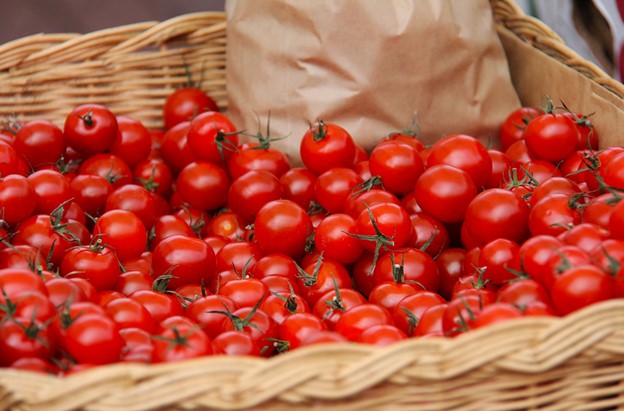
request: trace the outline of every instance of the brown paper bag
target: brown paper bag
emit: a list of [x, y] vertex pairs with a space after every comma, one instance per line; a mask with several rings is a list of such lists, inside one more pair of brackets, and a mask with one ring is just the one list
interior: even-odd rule
[[407, 128], [415, 112], [420, 128], [420, 137], [429, 144], [441, 136], [453, 133], [464, 133], [483, 139], [496, 139], [499, 126], [507, 115], [520, 104], [510, 79], [506, 58], [495, 29], [488, 0], [227, 0], [227, 83], [229, 114], [238, 127], [254, 133], [265, 126], [270, 111], [271, 136], [290, 136], [275, 145], [297, 162], [300, 140], [309, 125], [319, 119], [340, 124], [367, 150], [389, 133]]

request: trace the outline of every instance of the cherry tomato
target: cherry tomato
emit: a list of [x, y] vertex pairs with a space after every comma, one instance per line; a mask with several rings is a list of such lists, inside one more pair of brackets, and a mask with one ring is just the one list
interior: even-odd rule
[[417, 182], [415, 188], [415, 194], [416, 200], [425, 213], [429, 214], [441, 221], [445, 223], [457, 223], [463, 221], [467, 209], [470, 203], [477, 194], [477, 187], [468, 173], [458, 168], [444, 164], [437, 164], [425, 170]]
[[104, 106], [95, 104], [86, 104], [77, 107], [72, 110], [65, 119], [64, 134], [68, 145], [78, 152], [87, 155], [92, 155], [98, 153], [103, 153], [111, 148], [117, 138], [118, 128], [117, 118], [109, 109]]
[[459, 134], [453, 134], [445, 137], [437, 141], [433, 146], [430, 154], [427, 160], [427, 167], [430, 168], [435, 165], [444, 164], [455, 167], [464, 171], [469, 175], [477, 189], [487, 186], [492, 173], [492, 161], [486, 148], [475, 138], [467, 135]]
[[201, 89], [193, 86], [187, 86], [175, 90], [168, 95], [163, 106], [163, 116], [165, 127], [168, 130], [181, 122], [190, 121], [195, 117], [205, 112], [212, 111], [220, 111], [214, 99]]
[[95, 225], [93, 231], [93, 236], [101, 238], [104, 244], [110, 247], [116, 252], [117, 256], [122, 263], [127, 260], [138, 257], [147, 249], [147, 233], [144, 225], [140, 219], [133, 213], [126, 210], [117, 209], [105, 212], [100, 216]]
[[13, 147], [19, 154], [21, 154], [31, 167], [35, 168], [46, 164], [50, 165], [56, 163], [64, 153], [66, 148], [66, 142], [62, 131], [54, 124], [45, 120], [35, 120], [24, 123], [16, 135]]
[[188, 146], [192, 152], [196, 159], [213, 163], [225, 167], [228, 160], [237, 149], [238, 143], [238, 133], [236, 127], [227, 116], [219, 112], [213, 111], [208, 111], [198, 115], [191, 120], [187, 135]]
[[575, 151], [579, 140], [579, 132], [575, 124], [566, 115], [546, 113], [531, 120], [525, 129], [523, 137], [529, 151], [534, 154], [537, 158], [555, 163], [565, 159]]
[[408, 193], [414, 190], [416, 182], [424, 170], [424, 163], [417, 150], [409, 144], [394, 140], [377, 145], [371, 152], [369, 162], [370, 171], [371, 175], [380, 177], [383, 185], [385, 189], [395, 194], [400, 195]]
[[176, 189], [183, 201], [196, 208], [203, 210], [215, 210], [222, 206], [226, 203], [230, 184], [230, 180], [225, 170], [213, 163], [206, 161], [197, 161], [189, 164], [182, 169], [179, 174], [176, 181]]
[[302, 138], [299, 151], [302, 162], [309, 169], [318, 175], [333, 168], [348, 167], [352, 166], [355, 155], [355, 144], [352, 137], [345, 129], [338, 125], [333, 123], [326, 123], [320, 121], [315, 125], [311, 125]]
[[308, 237], [312, 232], [312, 226], [310, 218], [305, 211], [295, 202], [289, 200], [279, 199], [266, 204], [257, 212], [254, 222], [254, 239], [265, 254], [274, 253], [281, 253], [296, 258], [304, 254], [306, 244]]

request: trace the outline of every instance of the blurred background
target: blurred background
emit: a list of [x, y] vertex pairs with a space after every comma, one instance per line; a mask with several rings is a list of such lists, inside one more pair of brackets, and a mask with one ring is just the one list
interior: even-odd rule
[[0, 44], [32, 34], [43, 33], [88, 33], [92, 31], [138, 22], [160, 21], [186, 13], [224, 9], [224, 0], [43, 0], [0, 0]]
[[[87, 33], [93, 31], [132, 23], [150, 21], [160, 21], [186, 13], [202, 11], [222, 11], [226, 0], [0, 0], [0, 44], [36, 33]], [[624, 77], [624, 62], [620, 62], [624, 55], [621, 51], [624, 47], [624, 27], [622, 15], [624, 14], [624, 0], [515, 0], [526, 13], [538, 17], [563, 38], [570, 47], [579, 53], [582, 57], [595, 63], [611, 76], [620, 79]]]

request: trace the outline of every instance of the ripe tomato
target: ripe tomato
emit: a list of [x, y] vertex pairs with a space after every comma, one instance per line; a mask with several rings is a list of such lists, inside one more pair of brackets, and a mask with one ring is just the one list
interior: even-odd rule
[[433, 306], [445, 303], [445, 299], [435, 292], [421, 290], [400, 300], [398, 304], [394, 308], [392, 312], [394, 321], [397, 327], [403, 331], [408, 336], [413, 336], [421, 317], [426, 310]]
[[78, 171], [79, 174], [94, 174], [99, 175], [107, 179], [114, 187], [119, 187], [133, 182], [132, 169], [121, 158], [109, 153], [101, 153], [89, 157], [82, 162]]
[[192, 152], [196, 159], [213, 163], [225, 167], [228, 160], [237, 149], [238, 143], [238, 133], [236, 127], [227, 116], [219, 112], [213, 111], [208, 111], [198, 115], [191, 120], [187, 135], [188, 146]]
[[278, 327], [278, 338], [287, 344], [290, 351], [301, 346], [301, 342], [306, 339], [309, 335], [328, 330], [322, 319], [310, 313], [296, 313], [284, 319], [284, 320]]
[[242, 355], [260, 357], [260, 350], [258, 346], [251, 336], [250, 334], [240, 331], [233, 330], [231, 331], [226, 331], [217, 335], [212, 341], [212, 349], [214, 355], [222, 354], [227, 355]]
[[79, 363], [96, 365], [112, 363], [120, 360], [123, 348], [125, 343], [119, 332], [119, 327], [111, 318], [104, 314], [93, 314], [85, 314], [74, 317], [72, 322], [64, 331], [62, 342], [63, 349], [75, 360]]
[[557, 311], [562, 315], [566, 315], [594, 303], [595, 303], [613, 298], [614, 283], [613, 278], [606, 274], [599, 268], [593, 265], [585, 264], [570, 268], [562, 273], [555, 281], [551, 289], [553, 303]]
[[319, 298], [313, 307], [313, 313], [323, 320], [329, 329], [332, 331], [343, 313], [356, 306], [366, 303], [366, 299], [357, 291], [351, 288], [342, 288], [338, 287], [331, 290]]
[[151, 192], [158, 194], [164, 197], [168, 197], [172, 193], [173, 175], [172, 170], [166, 162], [161, 158], [154, 158], [152, 159], [148, 159], [138, 163], [133, 170], [134, 181], [141, 184]]
[[138, 257], [147, 249], [147, 234], [145, 226], [139, 218], [133, 213], [126, 210], [117, 209], [108, 211], [102, 214], [95, 224], [93, 231], [93, 236], [101, 238], [104, 244], [110, 247], [116, 252], [117, 256], [122, 263], [127, 260]]
[[181, 122], [190, 121], [195, 117], [205, 112], [212, 111], [220, 111], [214, 99], [201, 89], [191, 86], [187, 86], [175, 90], [168, 95], [163, 106], [163, 116], [165, 127], [168, 130]]
[[378, 253], [385, 250], [394, 249], [405, 246], [411, 237], [413, 228], [408, 214], [401, 206], [393, 203], [386, 202], [373, 205], [360, 213], [356, 220], [356, 230], [357, 236], [363, 248], [368, 251]]
[[344, 265], [352, 264], [359, 258], [363, 251], [363, 248], [358, 239], [353, 236], [356, 234], [356, 221], [349, 215], [340, 213], [336, 213], [323, 218], [314, 232], [314, 246], [316, 251], [323, 254], [327, 258], [334, 260]]
[[54, 210], [63, 204], [67, 206], [69, 202], [73, 201], [71, 195], [71, 190], [69, 180], [59, 172], [52, 170], [39, 170], [29, 175], [27, 179], [35, 193], [36, 200], [35, 201], [36, 206], [34, 212], [37, 214], [52, 214]]
[[184, 309], [178, 299], [173, 295], [159, 292], [149, 289], [151, 290], [140, 290], [132, 293], [129, 297], [137, 301], [143, 305], [157, 324], [162, 322], [171, 317], [184, 315]]
[[349, 273], [345, 267], [335, 261], [320, 256], [319, 259], [306, 265], [300, 270], [297, 278], [301, 294], [309, 303], [313, 307], [319, 299], [328, 292], [337, 288], [351, 288], [352, 284]]
[[343, 210], [345, 202], [355, 187], [359, 185], [362, 181], [355, 171], [349, 168], [333, 168], [319, 175], [315, 183], [314, 192], [314, 196], [317, 202], [329, 213], [337, 213]]
[[142, 186], [134, 184], [127, 184], [113, 190], [106, 199], [104, 212], [117, 209], [122, 209], [134, 213], [142, 222], [146, 229], [151, 229], [156, 218], [156, 205], [152, 193]]
[[526, 128], [527, 124], [535, 118], [543, 114], [542, 110], [532, 107], [522, 107], [515, 110], [507, 116], [501, 127], [500, 134], [500, 141], [502, 149], [505, 150], [514, 143], [522, 139], [524, 131]]
[[230, 180], [225, 170], [212, 162], [204, 161], [197, 161], [189, 164], [182, 169], [179, 174], [176, 181], [176, 188], [182, 200], [193, 207], [203, 210], [215, 210], [222, 206], [226, 203], [230, 184]]
[[363, 332], [358, 340], [359, 343], [370, 344], [378, 346], [387, 346], [403, 340], [407, 339], [406, 334], [394, 325], [386, 324], [381, 324], [370, 327]]
[[18, 174], [23, 164], [26, 172], [22, 174], [27, 175], [27, 172], [30, 168], [23, 158], [18, 154], [13, 147], [4, 141], [0, 141], [0, 175], [5, 176], [12, 174]]
[[435, 143], [427, 160], [427, 167], [430, 168], [435, 165], [444, 164], [455, 167], [464, 171], [469, 175], [477, 189], [487, 186], [492, 174], [492, 161], [486, 148], [475, 138], [467, 135], [459, 134], [455, 134], [446, 136]]
[[401, 249], [390, 251], [380, 256], [374, 269], [373, 274], [373, 281], [377, 285], [387, 282], [405, 282], [413, 286], [417, 289], [422, 289], [437, 292], [439, 285], [439, 274], [437, 266], [432, 257], [424, 251], [414, 248], [401, 248]]
[[294, 258], [297, 258], [304, 254], [307, 240], [312, 231], [312, 224], [310, 218], [305, 211], [296, 203], [292, 201], [282, 199], [269, 202], [262, 207], [256, 215], [254, 222], [254, 239], [265, 254], [274, 253], [281, 253]]
[[526, 202], [508, 190], [497, 188], [485, 190], [477, 195], [470, 203], [466, 210], [464, 224], [471, 237], [479, 244], [483, 244], [501, 237], [521, 244], [529, 235], [529, 208]]
[[44, 165], [51, 165], [57, 162], [65, 152], [66, 146], [65, 138], [62, 131], [54, 124], [45, 120], [33, 120], [25, 123], [16, 134], [13, 148], [27, 161], [31, 168], [35, 168]]
[[24, 176], [16, 174], [4, 175], [0, 178], [0, 208], [2, 211], [2, 218], [9, 226], [13, 226], [29, 217], [35, 211], [37, 195], [29, 180]]
[[518, 308], [511, 304], [500, 302], [496, 302], [485, 307], [478, 314], [474, 322], [474, 328], [479, 328], [497, 323], [514, 319], [522, 316], [522, 312]]
[[546, 113], [537, 117], [530, 121], [525, 130], [523, 136], [529, 151], [539, 159], [555, 163], [565, 159], [575, 151], [579, 140], [579, 132], [575, 124], [566, 115]]
[[422, 213], [415, 213], [410, 215], [410, 219], [412, 223], [413, 231], [412, 239], [409, 243], [410, 246], [423, 250], [433, 257], [437, 256], [444, 250], [450, 246], [450, 235], [447, 228], [442, 222], [427, 214]]
[[96, 241], [91, 245], [78, 246], [69, 249], [63, 257], [59, 268], [62, 276], [76, 278], [83, 278], [87, 280], [94, 286], [97, 291], [102, 291], [112, 289], [116, 283], [121, 273], [119, 262], [115, 253], [112, 249], [101, 245], [101, 241]]
[[483, 278], [487, 281], [491, 281], [497, 285], [501, 285], [511, 281], [517, 278], [520, 271], [520, 261], [519, 252], [520, 248], [518, 244], [508, 239], [501, 238], [490, 241], [482, 246], [479, 258], [479, 266], [485, 268]]
[[299, 168], [290, 169], [280, 176], [280, 181], [282, 188], [283, 198], [293, 201], [306, 210], [310, 207], [310, 203], [315, 200], [314, 188], [317, 177], [313, 172], [305, 168]]
[[110, 194], [114, 191], [114, 187], [109, 180], [102, 176], [95, 174], [80, 174], [71, 180], [70, 185], [71, 193], [73, 198], [73, 202], [79, 204], [83, 211], [94, 217], [99, 217], [105, 210], [106, 201]]
[[187, 134], [190, 127], [190, 122], [186, 121], [175, 125], [165, 133], [161, 141], [160, 154], [162, 158], [171, 169], [173, 175], [177, 175], [185, 166], [196, 160], [195, 154], [189, 146], [188, 143]]
[[212, 354], [211, 340], [202, 329], [198, 327], [192, 320], [182, 316], [172, 316], [160, 323], [155, 335], [158, 337], [153, 340], [154, 350], [152, 354], [152, 362], [157, 363], [178, 361]]
[[405, 194], [414, 190], [416, 182], [424, 170], [424, 163], [417, 150], [409, 144], [395, 140], [391, 140], [377, 145], [372, 151], [370, 155], [369, 164], [371, 174], [380, 178], [385, 189], [397, 195]]
[[287, 156], [283, 152], [269, 146], [269, 140], [261, 136], [260, 143], [247, 143], [240, 146], [232, 154], [227, 163], [227, 167], [230, 177], [234, 180], [240, 177], [249, 171], [256, 170], [261, 170], [269, 172], [279, 178], [290, 169], [290, 162]]
[[369, 303], [365, 303], [356, 306], [344, 312], [336, 324], [335, 331], [342, 335], [350, 341], [356, 342], [362, 333], [367, 329], [377, 325], [393, 324], [393, 319], [391, 313], [386, 309], [376, 304]]
[[5, 367], [10, 365], [21, 358], [34, 358], [47, 359], [54, 350], [54, 347], [47, 326], [35, 319], [10, 317], [0, 323], [0, 365]]
[[134, 119], [124, 116], [117, 116], [118, 130], [117, 136], [109, 150], [110, 153], [115, 155], [122, 159], [125, 163], [132, 167], [147, 159], [151, 151], [152, 139], [150, 133], [142, 123]]
[[444, 164], [437, 164], [425, 170], [417, 182], [415, 188], [415, 193], [416, 201], [425, 212], [445, 223], [457, 223], [463, 221], [467, 209], [470, 203], [477, 194], [477, 187], [468, 173], [458, 168]]
[[561, 234], [568, 228], [580, 223], [581, 221], [580, 207], [568, 195], [554, 193], [543, 198], [534, 205], [530, 212], [529, 219], [529, 226], [532, 236], [543, 234], [547, 234], [555, 236]]
[[167, 274], [173, 277], [168, 282], [167, 289], [175, 289], [186, 284], [198, 284], [203, 283], [208, 285], [215, 273], [216, 263], [215, 255], [212, 249], [202, 239], [178, 235], [173, 235], [162, 240], [155, 248], [152, 255], [152, 266], [154, 279]]
[[156, 325], [149, 311], [139, 302], [133, 299], [126, 297], [121, 297], [108, 302], [104, 307], [106, 312], [121, 329], [132, 328], [138, 328], [150, 333], [154, 332]]
[[251, 223], [255, 217], [256, 213], [268, 202], [280, 199], [282, 196], [282, 187], [278, 179], [273, 173], [263, 170], [252, 170], [234, 180], [229, 188], [227, 196], [227, 206], [241, 218], [244, 223]]
[[118, 128], [117, 118], [109, 109], [104, 106], [95, 104], [86, 104], [74, 108], [65, 119], [64, 129], [64, 133], [68, 146], [80, 153], [91, 156], [97, 153], [102, 153], [110, 149], [117, 138]]
[[355, 155], [355, 144], [350, 134], [343, 128], [336, 124], [320, 121], [315, 125], [311, 125], [302, 138], [299, 151], [302, 162], [308, 169], [319, 175], [333, 168], [346, 167], [348, 168], [352, 166]]

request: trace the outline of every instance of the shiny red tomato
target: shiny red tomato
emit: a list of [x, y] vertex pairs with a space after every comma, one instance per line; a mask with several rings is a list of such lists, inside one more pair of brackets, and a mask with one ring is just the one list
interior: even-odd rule
[[180, 123], [191, 120], [200, 114], [210, 111], [219, 111], [218, 106], [212, 97], [202, 90], [193, 86], [187, 86], [175, 90], [168, 95], [163, 106], [163, 116], [165, 127], [168, 130]]
[[281, 253], [296, 258], [304, 254], [307, 240], [312, 231], [312, 224], [310, 218], [304, 209], [293, 201], [281, 199], [269, 202], [262, 207], [256, 215], [254, 222], [254, 239], [265, 254], [274, 253]]
[[309, 169], [318, 175], [333, 168], [344, 167], [351, 167], [355, 156], [355, 144], [352, 137], [345, 129], [338, 125], [333, 123], [326, 123], [320, 121], [315, 125], [311, 125], [302, 138], [299, 151], [302, 162]]
[[475, 138], [467, 135], [459, 134], [454, 134], [443, 137], [435, 143], [427, 160], [427, 167], [430, 168], [435, 165], [444, 164], [455, 167], [464, 171], [469, 175], [477, 189], [487, 186], [492, 174], [492, 161], [488, 152], [484, 145]]
[[227, 161], [237, 149], [238, 143], [238, 133], [236, 127], [228, 117], [220, 112], [212, 111], [208, 111], [198, 115], [191, 120], [187, 135], [188, 146], [197, 160], [212, 162], [226, 168]]
[[78, 152], [87, 155], [92, 155], [98, 153], [102, 153], [110, 149], [117, 138], [118, 128], [117, 118], [107, 107], [96, 104], [87, 104], [76, 107], [72, 110], [65, 119], [64, 134], [68, 145]]

